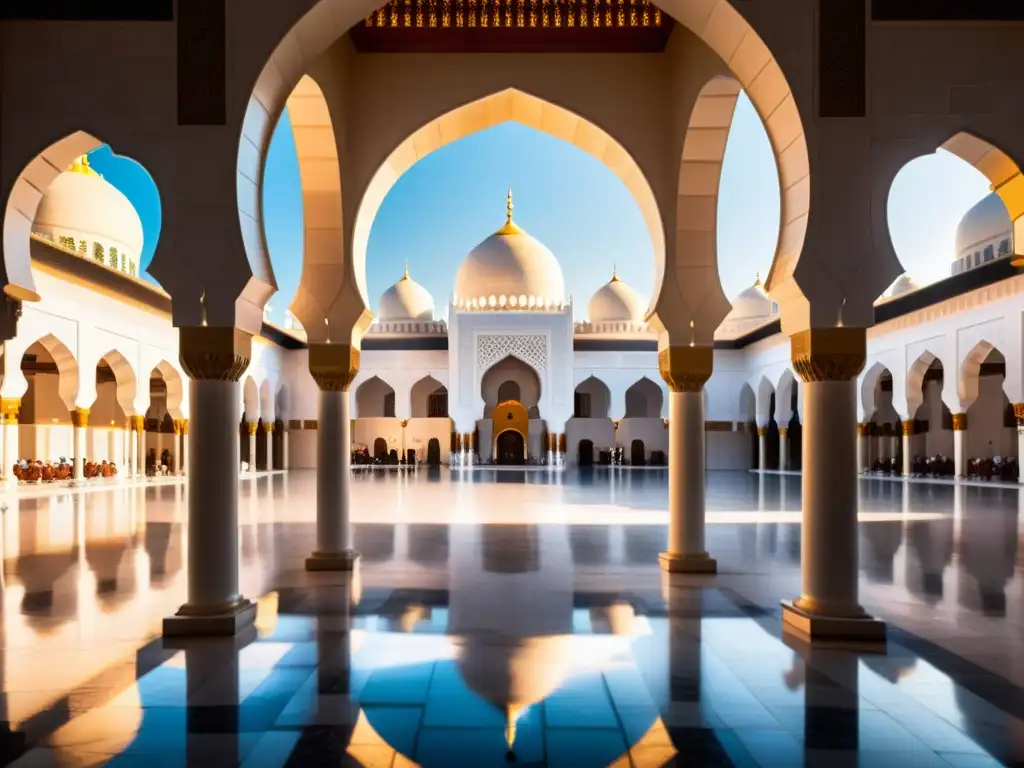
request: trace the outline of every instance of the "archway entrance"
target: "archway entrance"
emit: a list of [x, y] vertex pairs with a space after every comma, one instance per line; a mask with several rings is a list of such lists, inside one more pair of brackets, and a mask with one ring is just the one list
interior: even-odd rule
[[521, 465], [525, 463], [525, 441], [523, 435], [514, 429], [508, 429], [498, 435], [496, 442], [496, 460], [498, 464], [507, 465]]
[[440, 444], [438, 438], [432, 438], [428, 441], [427, 454], [427, 464], [431, 466], [436, 466], [440, 465]]
[[645, 446], [643, 441], [639, 439], [634, 439], [631, 444], [630, 457], [630, 464], [633, 466], [644, 466], [646, 457], [645, 454]]
[[594, 462], [594, 445], [592, 440], [587, 439], [579, 440], [578, 449], [578, 462], [579, 466], [592, 466]]
[[375, 459], [386, 460], [388, 455], [387, 442], [384, 438], [379, 437], [374, 440], [373, 455]]

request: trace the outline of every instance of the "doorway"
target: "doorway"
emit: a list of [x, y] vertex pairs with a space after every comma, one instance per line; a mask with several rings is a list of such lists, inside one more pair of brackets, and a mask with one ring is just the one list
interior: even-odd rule
[[438, 438], [432, 438], [428, 441], [427, 454], [427, 464], [430, 466], [440, 466], [440, 444]]
[[496, 443], [497, 455], [497, 463], [505, 465], [520, 465], [524, 464], [524, 456], [525, 442], [523, 437], [518, 431], [512, 430], [507, 430], [498, 436]]
[[587, 439], [579, 440], [578, 449], [578, 464], [582, 467], [588, 467], [593, 465], [594, 457], [594, 445], [592, 440]]
[[380, 460], [386, 460], [388, 454], [387, 443], [385, 439], [379, 436], [374, 442], [373, 453], [374, 458]]
[[639, 439], [635, 439], [631, 442], [630, 457], [630, 464], [633, 466], [644, 466], [646, 457], [645, 452], [645, 446], [643, 441]]

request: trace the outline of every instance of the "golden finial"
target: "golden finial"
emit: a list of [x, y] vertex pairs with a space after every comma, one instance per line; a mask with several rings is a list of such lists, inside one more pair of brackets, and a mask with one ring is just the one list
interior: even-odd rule
[[70, 172], [79, 173], [86, 175], [91, 175], [98, 176], [98, 174], [90, 167], [88, 155], [82, 155], [75, 160], [69, 169]]
[[620, 279], [617, 276], [617, 266], [615, 262], [613, 262], [613, 272], [611, 280], [611, 282], [616, 282]]
[[760, 275], [759, 270], [756, 273], [756, 278], [754, 286], [756, 287], [760, 287], [761, 285]]
[[507, 205], [506, 210], [507, 218], [503, 227], [498, 230], [497, 234], [501, 235], [522, 234], [522, 230], [513, 222], [513, 212], [514, 206], [511, 187], [510, 185], [507, 194]]
[[409, 264], [408, 259], [406, 259], [404, 269], [403, 280], [407, 280], [410, 279], [409, 270]]

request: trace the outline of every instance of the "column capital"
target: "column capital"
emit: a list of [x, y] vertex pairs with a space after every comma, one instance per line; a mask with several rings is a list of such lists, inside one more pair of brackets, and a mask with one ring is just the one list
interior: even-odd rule
[[567, 437], [566, 433], [558, 433], [558, 440], [557, 444], [559, 453], [565, 453], [567, 449]]
[[780, 437], [784, 438], [788, 436], [788, 427], [779, 427], [778, 430]]
[[263, 431], [268, 434], [271, 434], [274, 430], [274, 422], [263, 422]]
[[182, 326], [179, 330], [179, 360], [187, 376], [194, 380], [238, 381], [249, 366], [252, 352], [252, 336], [241, 329], [230, 327]]
[[181, 420], [181, 434], [186, 435], [188, 434], [188, 429], [189, 419], [185, 418]]
[[757, 427], [756, 429], [758, 437], [763, 437], [767, 435], [767, 427]]
[[[954, 413], [952, 416], [953, 431], [965, 431], [967, 428], [967, 413]], [[1015, 416], [1016, 414], [1016, 406], [1015, 408]]]
[[352, 382], [358, 373], [360, 362], [360, 350], [351, 344], [311, 343], [309, 347], [309, 369], [319, 388], [324, 391], [347, 392]]
[[136, 414], [129, 416], [130, 427], [132, 431], [141, 433], [145, 431], [145, 416]]
[[1024, 403], [1014, 403], [1013, 406], [1014, 412], [1018, 427], [1024, 426]]
[[181, 419], [174, 419], [172, 423], [173, 425], [173, 431], [175, 435], [180, 435], [182, 430]]
[[660, 374], [672, 392], [700, 392], [706, 382], [712, 375], [714, 352], [713, 347], [683, 346], [670, 346], [659, 351], [658, 361]]
[[88, 421], [90, 412], [90, 408], [75, 408], [71, 413], [71, 417], [72, 423], [75, 428], [86, 428], [88, 425]]
[[915, 423], [913, 419], [901, 420], [902, 434], [905, 437], [914, 435], [914, 427]]
[[258, 422], [247, 422], [247, 430], [249, 435], [252, 436], [256, 435], [258, 428]]
[[851, 327], [814, 328], [798, 332], [791, 337], [791, 356], [794, 370], [804, 382], [845, 381], [855, 378], [863, 369], [866, 361], [866, 329]]
[[0, 419], [4, 423], [17, 424], [19, 412], [21, 405], [21, 398], [0, 398]]
[[862, 437], [870, 436], [872, 424], [869, 422], [859, 422], [857, 426], [858, 435]]

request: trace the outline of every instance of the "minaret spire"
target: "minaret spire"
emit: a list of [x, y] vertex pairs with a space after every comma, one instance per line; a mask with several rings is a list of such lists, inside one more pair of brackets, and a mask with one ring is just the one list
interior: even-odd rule
[[507, 207], [506, 211], [507, 215], [507, 219], [506, 224], [511, 224], [512, 222], [513, 212], [514, 206], [511, 186], [509, 185], [507, 195]]

